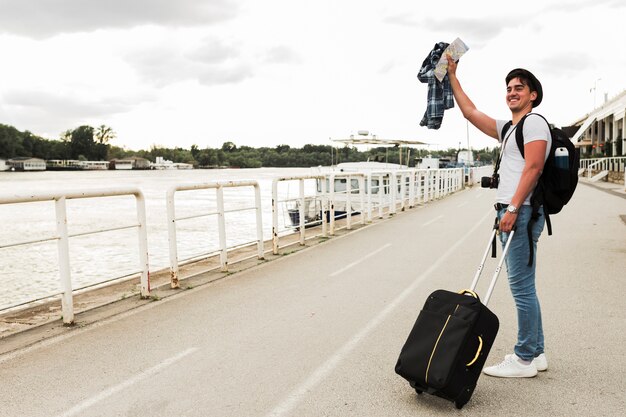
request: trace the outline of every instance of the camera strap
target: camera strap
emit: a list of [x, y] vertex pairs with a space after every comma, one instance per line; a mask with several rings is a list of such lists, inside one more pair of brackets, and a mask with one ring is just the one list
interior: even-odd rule
[[[505, 149], [507, 143], [509, 138], [516, 129], [518, 125], [515, 125], [509, 132], [506, 136], [502, 142], [502, 149], [498, 158], [496, 162], [496, 164], [494, 168], [494, 176], [498, 173], [500, 165]], [[512, 122], [507, 122], [507, 124], [508, 124]]]

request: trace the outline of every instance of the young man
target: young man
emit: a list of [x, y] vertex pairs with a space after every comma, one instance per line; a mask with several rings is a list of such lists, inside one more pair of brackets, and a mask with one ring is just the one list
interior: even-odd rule
[[[512, 125], [500, 138], [506, 120], [496, 120], [479, 111], [463, 90], [456, 75], [457, 65], [448, 55], [448, 74], [455, 99], [465, 118], [485, 134], [500, 141], [502, 145], [499, 173], [500, 178], [496, 198], [496, 207], [499, 224], [501, 243], [505, 244], [513, 227], [520, 232], [514, 234], [506, 260], [510, 288], [516, 305], [518, 322], [518, 338], [512, 354], [506, 355], [504, 361], [497, 365], [485, 368], [483, 372], [490, 376], [503, 377], [535, 377], [538, 371], [547, 370], [547, 362], [544, 352], [544, 340], [540, 308], [535, 287], [535, 255], [532, 265], [528, 267], [529, 247], [527, 228], [531, 216], [530, 197], [540, 176], [551, 145], [550, 126], [538, 115], [529, 115], [523, 123], [524, 157], [520, 154], [515, 137], [515, 130], [518, 122], [540, 104], [543, 94], [541, 85], [533, 74], [523, 69], [515, 69], [506, 76], [506, 102], [511, 113]], [[540, 219], [533, 223], [531, 232], [535, 254], [538, 239], [546, 222], [540, 208]]]

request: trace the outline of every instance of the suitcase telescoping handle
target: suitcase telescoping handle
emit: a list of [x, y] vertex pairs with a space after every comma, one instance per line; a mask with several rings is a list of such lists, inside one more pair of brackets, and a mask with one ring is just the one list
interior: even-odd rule
[[[516, 230], [512, 230], [510, 233], [506, 243], [501, 257], [495, 270], [486, 294], [482, 302], [486, 306], [491, 296], [501, 270], [514, 234]], [[483, 269], [493, 241], [498, 231], [498, 226], [495, 225], [490, 236], [489, 242], [477, 270], [470, 288], [470, 291], [474, 292]]]

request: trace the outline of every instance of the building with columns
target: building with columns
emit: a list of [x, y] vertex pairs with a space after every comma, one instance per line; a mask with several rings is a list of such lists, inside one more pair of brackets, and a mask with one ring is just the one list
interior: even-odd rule
[[625, 113], [626, 107], [626, 89], [624, 91], [612, 99], [607, 101], [602, 105], [580, 119], [573, 124], [572, 128], [576, 128], [572, 140], [576, 147], [580, 148], [580, 158], [613, 157], [626, 156], [626, 136], [625, 138], [626, 117]]

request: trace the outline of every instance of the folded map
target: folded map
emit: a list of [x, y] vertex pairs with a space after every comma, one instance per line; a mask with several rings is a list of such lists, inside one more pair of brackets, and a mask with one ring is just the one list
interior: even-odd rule
[[457, 38], [447, 47], [438, 62], [434, 71], [434, 74], [439, 81], [441, 82], [445, 76], [447, 71], [448, 63], [446, 55], [450, 55], [454, 60], [455, 62], [470, 48], [459, 38]]

